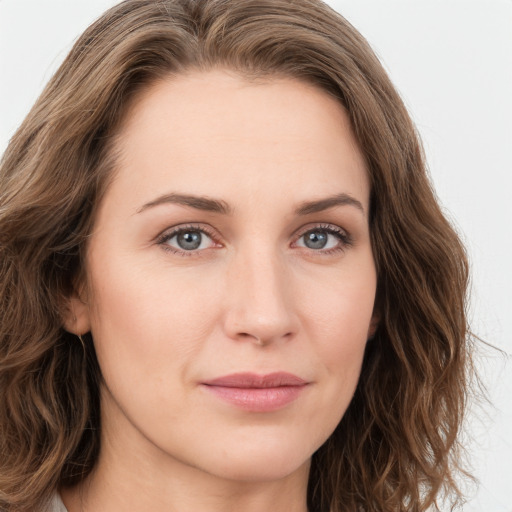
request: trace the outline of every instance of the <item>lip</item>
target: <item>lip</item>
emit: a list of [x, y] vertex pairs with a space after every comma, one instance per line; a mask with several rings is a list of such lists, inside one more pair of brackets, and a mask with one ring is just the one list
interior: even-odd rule
[[275, 372], [270, 374], [260, 375], [253, 373], [237, 373], [224, 376], [200, 383], [206, 390], [222, 400], [244, 410], [254, 412], [272, 412], [283, 408], [296, 400], [309, 383], [298, 376], [285, 372]]

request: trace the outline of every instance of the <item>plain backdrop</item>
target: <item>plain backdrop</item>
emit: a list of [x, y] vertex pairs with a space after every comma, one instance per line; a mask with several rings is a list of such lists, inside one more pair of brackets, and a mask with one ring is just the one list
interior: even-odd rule
[[[477, 335], [506, 352], [508, 356], [483, 346], [479, 353], [479, 364], [492, 404], [474, 408], [468, 423], [467, 443], [470, 461], [481, 486], [472, 492], [464, 512], [512, 512], [512, 458], [512, 317], [512, 122], [512, 0], [330, 0], [329, 4], [343, 14], [369, 41], [385, 66], [407, 105], [423, 139], [433, 181], [442, 205], [467, 244], [473, 271], [471, 310], [473, 330]], [[79, 34], [101, 13], [116, 2], [111, 0], [0, 0], [0, 153]]]

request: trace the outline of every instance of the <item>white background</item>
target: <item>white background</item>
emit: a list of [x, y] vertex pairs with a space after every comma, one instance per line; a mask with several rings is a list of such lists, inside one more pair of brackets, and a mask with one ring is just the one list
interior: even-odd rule
[[[481, 349], [479, 357], [479, 365], [493, 405], [476, 408], [469, 421], [469, 458], [480, 484], [464, 508], [464, 512], [512, 512], [512, 359], [512, 203], [510, 199], [512, 188], [512, 0], [330, 0], [330, 4], [338, 10], [369, 40], [384, 64], [405, 101], [423, 137], [433, 180], [443, 206], [468, 245], [473, 271], [471, 310], [473, 330], [476, 334], [508, 353], [508, 358], [491, 349]], [[0, 153], [4, 151], [9, 139], [79, 34], [105, 9], [117, 2], [110, 0], [0, 0]]]

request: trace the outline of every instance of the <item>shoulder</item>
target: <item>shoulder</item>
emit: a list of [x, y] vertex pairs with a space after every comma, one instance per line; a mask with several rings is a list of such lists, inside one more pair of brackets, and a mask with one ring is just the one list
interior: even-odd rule
[[43, 508], [41, 512], [68, 512], [61, 499], [59, 494], [57, 493], [56, 492], [50, 501], [46, 506], [47, 507]]

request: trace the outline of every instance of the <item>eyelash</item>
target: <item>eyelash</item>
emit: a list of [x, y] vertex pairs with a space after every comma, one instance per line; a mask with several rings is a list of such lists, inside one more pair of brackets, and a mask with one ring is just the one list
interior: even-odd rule
[[[207, 235], [216, 244], [220, 244], [216, 232], [204, 225], [189, 224], [174, 228], [170, 231], [166, 231], [157, 237], [156, 243], [161, 246], [163, 250], [186, 257], [191, 257], [198, 256], [206, 249], [188, 251], [178, 249], [169, 245], [168, 242], [175, 237], [188, 231], [196, 231]], [[318, 224], [316, 225], [310, 225], [300, 230], [298, 237], [297, 235], [294, 244], [308, 233], [315, 231], [321, 231], [334, 236], [338, 238], [339, 244], [335, 247], [326, 250], [318, 249], [319, 250], [310, 249], [309, 250], [317, 254], [326, 256], [344, 251], [353, 245], [353, 240], [350, 234], [345, 230], [335, 225], [329, 224]], [[308, 250], [307, 246], [300, 248]]]
[[180, 234], [190, 231], [196, 231], [207, 235], [216, 245], [221, 243], [217, 241], [218, 235], [206, 226], [202, 225], [189, 224], [174, 228], [170, 231], [167, 231], [163, 233], [157, 238], [156, 243], [162, 246], [163, 250], [186, 257], [191, 257], [198, 256], [201, 251], [195, 250], [187, 251], [178, 249], [167, 244], [167, 242]]
[[349, 248], [353, 245], [353, 238], [347, 231], [333, 224], [316, 224], [318, 225], [308, 226], [302, 230], [296, 240], [300, 239], [308, 233], [316, 231], [321, 231], [334, 236], [338, 238], [339, 244], [332, 248], [324, 250], [310, 250], [319, 255], [326, 256], [342, 252]]

